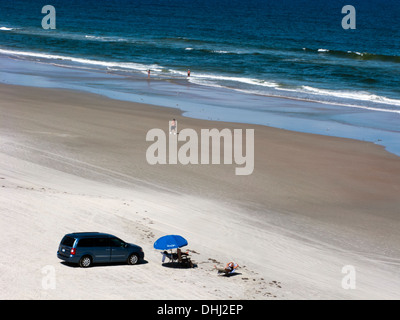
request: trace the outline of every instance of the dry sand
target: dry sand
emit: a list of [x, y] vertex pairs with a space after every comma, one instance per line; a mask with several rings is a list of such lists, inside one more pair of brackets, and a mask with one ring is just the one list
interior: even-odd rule
[[[0, 265], [1, 299], [398, 299], [400, 290], [399, 268], [400, 262], [400, 159], [378, 146], [365, 142], [285, 131], [267, 127], [190, 119], [182, 116], [179, 110], [118, 101], [90, 94], [67, 91], [1, 85], [0, 90], [0, 178], [1, 254]], [[180, 130], [191, 127], [199, 132], [203, 128], [255, 128], [255, 169], [251, 176], [235, 176], [235, 165], [148, 165], [145, 155], [150, 142], [146, 142], [146, 133], [153, 128], [167, 129], [171, 118], [177, 118]], [[118, 265], [82, 269], [64, 265], [56, 256], [58, 244], [64, 234], [78, 231], [100, 231], [114, 234], [126, 241], [141, 245], [145, 252], [145, 262], [136, 266]], [[152, 247], [154, 241], [164, 234], [180, 234], [188, 239], [192, 257], [198, 267], [193, 269], [170, 268], [161, 264], [161, 254]], [[240, 264], [239, 274], [229, 278], [218, 276], [212, 267], [232, 260]], [[342, 289], [342, 268], [347, 265], [354, 266], [356, 271], [356, 289]], [[47, 281], [54, 271], [55, 287], [48, 287]]]

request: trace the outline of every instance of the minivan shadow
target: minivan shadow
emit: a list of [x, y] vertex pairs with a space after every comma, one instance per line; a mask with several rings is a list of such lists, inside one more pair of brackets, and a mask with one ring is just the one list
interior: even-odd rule
[[[114, 262], [110, 263], [96, 263], [89, 267], [90, 268], [102, 267], [117, 266], [130, 266], [125, 262]], [[74, 264], [63, 261], [59, 263], [72, 268], [79, 268], [81, 267], [77, 264]], [[138, 265], [146, 264], [149, 262], [146, 260], [140, 260], [137, 264], [133, 265], [131, 265], [132, 267]]]

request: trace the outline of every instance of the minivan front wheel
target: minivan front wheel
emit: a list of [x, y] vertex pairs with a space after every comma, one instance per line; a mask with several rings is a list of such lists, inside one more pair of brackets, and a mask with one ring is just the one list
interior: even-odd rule
[[83, 268], [86, 268], [91, 266], [92, 262], [92, 260], [90, 256], [84, 256], [80, 259], [79, 264], [79, 266]]
[[128, 259], [128, 264], [133, 265], [137, 264], [139, 260], [139, 259], [138, 255], [134, 254], [131, 254]]

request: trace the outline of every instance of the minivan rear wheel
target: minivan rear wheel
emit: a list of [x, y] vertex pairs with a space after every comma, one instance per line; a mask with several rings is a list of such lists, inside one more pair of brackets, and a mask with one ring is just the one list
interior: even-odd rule
[[90, 267], [92, 264], [92, 260], [90, 256], [84, 256], [80, 259], [79, 263], [80, 267], [85, 268]]
[[137, 264], [139, 260], [139, 258], [137, 254], [131, 254], [128, 259], [128, 264], [133, 265]]

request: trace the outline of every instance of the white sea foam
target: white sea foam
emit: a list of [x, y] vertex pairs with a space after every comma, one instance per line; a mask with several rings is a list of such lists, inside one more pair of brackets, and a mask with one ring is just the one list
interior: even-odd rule
[[241, 77], [235, 77], [218, 75], [206, 74], [195, 74], [195, 75], [190, 78], [193, 79], [197, 79], [197, 80], [201, 79], [211, 81], [215, 80], [220, 81], [228, 81], [244, 83], [252, 85], [262, 86], [267, 87], [274, 88], [278, 86], [278, 84], [274, 82], [257, 79]]
[[[303, 86], [299, 88], [283, 88], [274, 82], [266, 81], [263, 82], [259, 80], [255, 79], [233, 77], [213, 76], [197, 76], [195, 77], [191, 77], [190, 81], [196, 84], [210, 86], [218, 88], [227, 88], [249, 94], [266, 95], [282, 98], [286, 98], [341, 106], [376, 111], [394, 113], [400, 114], [400, 110], [396, 109], [392, 109], [362, 105], [362, 101], [385, 104], [387, 105], [400, 106], [400, 100], [380, 96], [365, 92], [338, 91], [332, 90], [319, 89], [307, 86]], [[216, 80], [224, 80], [235, 81], [272, 88], [274, 90], [266, 92], [261, 89], [256, 89], [256, 87], [244, 89], [240, 88], [229, 87]], [[323, 99], [327, 96], [344, 99], [347, 101], [340, 100], [334, 101]], [[284, 91], [293, 93], [290, 96], [278, 93]]]
[[316, 88], [307, 86], [302, 86], [303, 92], [308, 92], [320, 95], [337, 97], [362, 101], [367, 101], [384, 104], [388, 104], [396, 106], [400, 106], [400, 100], [388, 98], [383, 96], [379, 96], [368, 92], [352, 91], [335, 90], [321, 89]]
[[362, 56], [365, 54], [363, 53], [352, 51], [347, 51], [347, 53], [354, 54], [361, 56]]
[[[278, 88], [278, 91], [272, 92], [268, 95], [273, 97], [290, 99], [302, 101], [307, 101], [317, 103], [333, 105], [345, 107], [350, 108], [362, 109], [366, 110], [383, 112], [400, 114], [400, 110], [372, 107], [357, 104], [357, 100], [353, 103], [348, 102], [348, 103], [341, 102], [335, 101], [329, 101], [315, 97], [301, 97], [297, 95], [292, 96], [288, 96], [283, 94], [278, 94], [279, 90], [284, 91], [288, 91], [298, 93], [301, 91], [294, 89], [286, 89]], [[236, 90], [244, 93], [260, 95], [265, 95], [265, 92], [259, 90], [237, 89]], [[222, 86], [216, 86], [217, 87], [224, 87]]]
[[[308, 86], [304, 86], [296, 88], [284, 88], [275, 82], [243, 77], [233, 77], [216, 75], [200, 74], [196, 74], [188, 80], [194, 83], [201, 85], [205, 85], [222, 88], [227, 88], [234, 89], [241, 92], [252, 94], [271, 95], [271, 96], [291, 98], [310, 101], [339, 105], [376, 111], [400, 113], [400, 110], [370, 106], [363, 106], [361, 101], [370, 102], [377, 104], [391, 105], [396, 107], [400, 107], [400, 100], [377, 95], [368, 92], [336, 90], [320, 89]], [[235, 88], [234, 85], [230, 86], [224, 81], [238, 82], [248, 84], [255, 87], [243, 88]], [[256, 89], [256, 86], [274, 89], [267, 92]], [[289, 97], [278, 93], [283, 91], [292, 92]], [[339, 99], [336, 101], [322, 99], [325, 97], [332, 97]]]
[[[220, 84], [221, 81], [230, 82], [237, 82], [252, 85], [274, 88], [278, 86], [278, 84], [274, 82], [251, 78], [241, 77], [235, 77], [219, 75], [212, 74], [192, 73], [192, 75], [187, 79], [191, 82], [197, 84], [208, 85], [216, 87], [226, 87], [222, 84]], [[171, 74], [173, 74], [186, 77], [188, 73], [178, 70], [170, 69], [167, 71]]]
[[130, 40], [125, 38], [111, 37], [99, 36], [89, 35], [85, 35], [85, 39], [92, 41], [107, 42], [127, 42], [132, 41], [133, 43], [133, 40]]
[[0, 27], [0, 31], [11, 31], [16, 29], [14, 28], [4, 27]]
[[19, 51], [0, 49], [1, 54], [21, 56], [36, 58], [52, 60], [60, 60], [89, 65], [95, 65], [104, 67], [113, 68], [129, 69], [139, 71], [146, 71], [150, 68], [152, 71], [161, 72], [163, 67], [156, 65], [146, 65], [137, 63], [127, 62], [117, 62], [96, 60], [88, 59], [57, 55], [40, 53]]
[[319, 52], [328, 52], [331, 50], [321, 48], [321, 49], [316, 50]]

